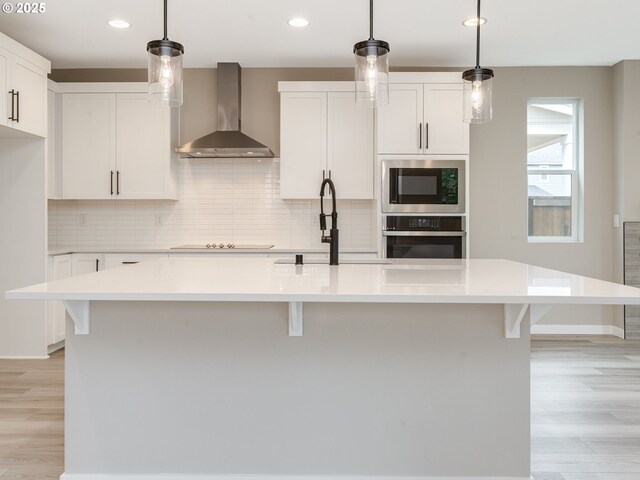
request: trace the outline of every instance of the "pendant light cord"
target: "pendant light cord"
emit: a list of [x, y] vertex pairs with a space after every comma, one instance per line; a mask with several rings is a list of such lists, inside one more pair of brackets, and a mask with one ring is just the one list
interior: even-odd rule
[[167, 0], [164, 0], [164, 35], [163, 40], [168, 40], [167, 33]]
[[476, 57], [476, 69], [480, 69], [480, 25], [481, 21], [480, 20], [481, 10], [480, 6], [481, 0], [477, 0], [477, 34]]
[[368, 39], [372, 40], [374, 39], [373, 34], [373, 0], [370, 0], [370, 38]]

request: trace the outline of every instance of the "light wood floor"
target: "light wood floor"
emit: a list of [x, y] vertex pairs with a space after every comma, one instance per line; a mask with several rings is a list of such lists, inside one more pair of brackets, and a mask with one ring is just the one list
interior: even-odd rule
[[0, 360], [0, 480], [14, 480], [57, 479], [63, 471], [63, 446], [64, 356], [63, 351], [57, 351], [47, 360]]
[[640, 341], [621, 341], [614, 337], [573, 337], [570, 341], [565, 337], [537, 337], [532, 342], [532, 426], [532, 468], [535, 480], [640, 480]]
[[[640, 342], [623, 341], [612, 337], [539, 337], [532, 340], [532, 469], [535, 480], [640, 480]], [[14, 480], [58, 479], [63, 470], [63, 415], [64, 351], [58, 351], [45, 361], [0, 361], [0, 480]]]

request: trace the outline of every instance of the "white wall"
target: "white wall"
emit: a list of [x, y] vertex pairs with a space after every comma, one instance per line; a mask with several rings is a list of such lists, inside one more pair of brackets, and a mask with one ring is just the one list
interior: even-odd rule
[[46, 229], [47, 215], [46, 196], [45, 139], [25, 139], [1, 138], [0, 143], [0, 217], [3, 221], [0, 236], [0, 356], [46, 357], [46, 332], [45, 315], [46, 307], [44, 301], [8, 301], [4, 299], [4, 291], [46, 281]]
[[[318, 218], [320, 201], [282, 201], [279, 196], [279, 159], [180, 159], [178, 171], [178, 202], [156, 201], [49, 201], [49, 247], [168, 247], [185, 244], [204, 244], [212, 242], [255, 244], [275, 244], [279, 247], [322, 248]], [[373, 201], [346, 201], [338, 201], [341, 249], [350, 248], [372, 250], [376, 249], [375, 220], [378, 205]]]
[[[497, 68], [493, 88], [494, 98], [494, 118], [491, 123], [471, 126], [470, 181], [470, 238], [472, 255], [477, 258], [505, 258], [606, 280], [613, 280], [613, 157], [613, 73], [611, 67], [520, 67], [522, 68]], [[561, 244], [530, 244], [527, 239], [527, 188], [526, 165], [527, 139], [527, 100], [531, 97], [580, 97], [584, 99], [584, 178], [585, 182], [584, 241], [579, 243]], [[556, 307], [542, 320], [542, 324], [593, 325], [611, 325], [614, 320], [611, 307], [588, 306], [578, 307]]]

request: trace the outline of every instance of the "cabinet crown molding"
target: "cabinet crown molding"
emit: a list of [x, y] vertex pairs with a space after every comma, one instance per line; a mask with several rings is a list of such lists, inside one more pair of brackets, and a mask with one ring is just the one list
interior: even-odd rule
[[419, 83], [449, 83], [462, 84], [462, 72], [390, 72], [389, 77], [389, 84], [406, 83], [410, 83], [414, 84]]
[[0, 32], [0, 48], [5, 49], [31, 63], [35, 66], [43, 70], [47, 74], [51, 73], [51, 62], [45, 58], [6, 35]]
[[47, 87], [54, 92], [63, 94], [70, 93], [146, 93], [149, 85], [145, 82], [65, 82], [57, 83], [50, 80]]

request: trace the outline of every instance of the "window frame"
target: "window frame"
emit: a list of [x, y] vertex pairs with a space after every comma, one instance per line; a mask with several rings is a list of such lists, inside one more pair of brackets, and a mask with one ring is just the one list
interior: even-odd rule
[[[584, 177], [584, 144], [583, 140], [584, 120], [584, 112], [583, 99], [575, 97], [532, 97], [527, 99], [527, 107], [532, 104], [569, 104], [573, 105], [574, 112], [572, 125], [573, 143], [573, 169], [529, 168], [528, 162], [525, 157], [527, 185], [527, 195], [526, 199], [527, 209], [527, 235], [528, 243], [583, 243]], [[571, 179], [571, 236], [541, 236], [529, 235], [529, 197], [528, 193], [529, 181], [529, 175], [545, 175], [549, 177], [553, 175], [569, 175]], [[527, 135], [528, 137], [529, 126], [528, 107], [527, 110]]]

